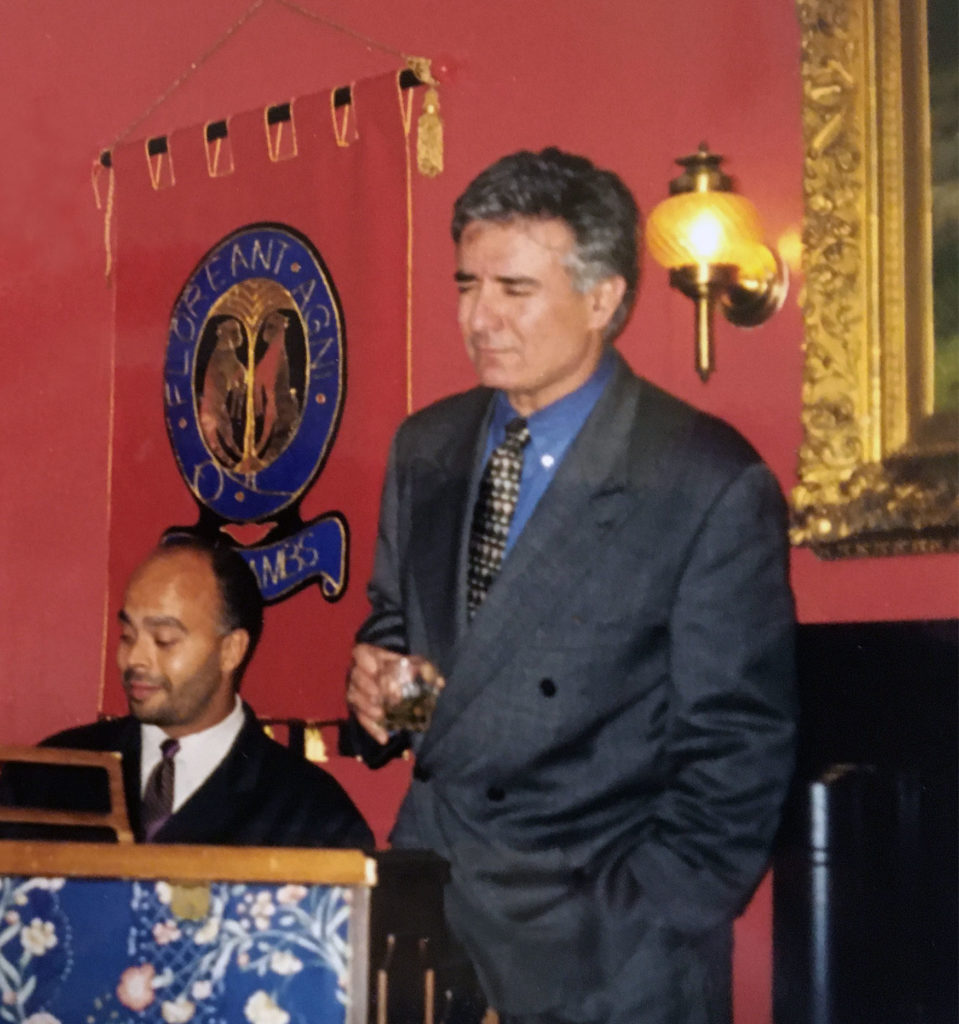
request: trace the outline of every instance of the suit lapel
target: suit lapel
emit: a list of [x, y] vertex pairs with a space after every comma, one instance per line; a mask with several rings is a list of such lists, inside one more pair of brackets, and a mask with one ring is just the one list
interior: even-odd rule
[[411, 560], [415, 594], [420, 603], [421, 616], [427, 636], [426, 647], [440, 664], [447, 664], [458, 638], [465, 628], [465, 556], [475, 488], [477, 462], [482, 458], [492, 393], [486, 388], [469, 393], [471, 401], [465, 417], [458, 417], [435, 434], [444, 441], [429, 456], [418, 459], [413, 468]]
[[652, 387], [637, 378], [619, 356], [615, 375], [583, 427], [507, 559], [500, 574], [457, 649], [451, 674], [452, 682], [439, 703], [430, 728], [417, 754], [422, 759], [438, 748], [468, 706], [498, 674], [510, 656], [537, 626], [559, 614], [579, 578], [591, 571], [598, 550], [603, 548], [628, 516], [641, 515], [644, 487], [658, 476], [668, 453], [669, 418]]
[[157, 833], [155, 841], [166, 843], [223, 843], [223, 836], [230, 834], [233, 817], [239, 807], [248, 813], [254, 813], [245, 797], [245, 792], [253, 786], [257, 777], [262, 756], [262, 749], [257, 743], [260, 727], [249, 708], [244, 706], [246, 722], [223, 760], [200, 787], [168, 820]]

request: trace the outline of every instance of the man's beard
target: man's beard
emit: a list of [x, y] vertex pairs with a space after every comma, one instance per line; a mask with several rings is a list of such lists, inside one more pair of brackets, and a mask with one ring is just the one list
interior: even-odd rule
[[[128, 667], [123, 673], [122, 682], [127, 699], [129, 713], [144, 723], [162, 726], [176, 724], [175, 710], [170, 701], [173, 690], [169, 678], [161, 675], [155, 676]], [[165, 694], [167, 699], [158, 707], [148, 711], [146, 707], [139, 708], [131, 694], [132, 684], [140, 682], [156, 688], [157, 693]]]
[[[204, 662], [196, 666], [194, 673], [175, 682], [163, 673], [154, 674], [139, 668], [129, 667], [123, 672], [122, 681], [128, 702], [129, 713], [142, 723], [156, 725], [164, 728], [190, 726], [206, 717], [212, 701], [219, 701], [222, 682], [218, 667], [218, 655], [214, 650]], [[149, 688], [141, 698], [133, 695], [139, 683]]]

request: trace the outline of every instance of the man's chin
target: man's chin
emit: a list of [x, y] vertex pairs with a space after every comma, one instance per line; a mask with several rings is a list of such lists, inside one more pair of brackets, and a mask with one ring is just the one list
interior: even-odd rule
[[146, 695], [138, 695], [132, 692], [127, 691], [128, 712], [141, 723], [162, 726], [171, 724], [169, 709], [164, 706], [164, 696], [162, 691], [156, 691]]
[[508, 394], [516, 390], [518, 385], [522, 382], [517, 379], [517, 375], [500, 366], [487, 366], [477, 370], [477, 382], [484, 387], [503, 391]]

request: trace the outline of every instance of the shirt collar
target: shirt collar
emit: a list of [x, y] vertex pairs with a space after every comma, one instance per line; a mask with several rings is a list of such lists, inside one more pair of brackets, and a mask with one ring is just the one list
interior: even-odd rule
[[[241, 699], [236, 695], [233, 710], [221, 721], [208, 728], [180, 738], [180, 747], [176, 756], [173, 809], [178, 810], [206, 780], [227, 755], [245, 723], [245, 712]], [[168, 737], [161, 727], [143, 722], [141, 726], [141, 793], [146, 785], [149, 774], [161, 758], [160, 744]]]
[[[530, 445], [537, 454], [544, 453], [557, 444], [565, 444], [576, 434], [588, 416], [613, 374], [615, 366], [615, 357], [611, 347], [607, 346], [596, 368], [588, 380], [578, 388], [526, 417], [531, 437]], [[505, 425], [518, 415], [503, 391], [496, 391], [490, 424], [490, 434], [500, 440], [505, 434]]]
[[[180, 738], [180, 753], [190, 760], [196, 753], [218, 752], [217, 760], [222, 759], [243, 726], [245, 718], [242, 701], [237, 693], [233, 709], [225, 718], [211, 727]], [[148, 723], [141, 723], [141, 747], [144, 760], [160, 759], [160, 744], [169, 737], [160, 726]]]

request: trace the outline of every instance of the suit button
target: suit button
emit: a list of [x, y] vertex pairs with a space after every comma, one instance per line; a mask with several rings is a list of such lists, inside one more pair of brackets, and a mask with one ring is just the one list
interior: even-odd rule
[[543, 695], [547, 697], [553, 697], [556, 692], [556, 685], [553, 680], [547, 678], [540, 681], [539, 686]]
[[414, 778], [422, 782], [428, 782], [432, 774], [417, 761], [414, 764], [412, 773]]
[[505, 791], [500, 787], [496, 786], [492, 786], [488, 788], [486, 795], [490, 801], [498, 802], [501, 801], [505, 798]]

